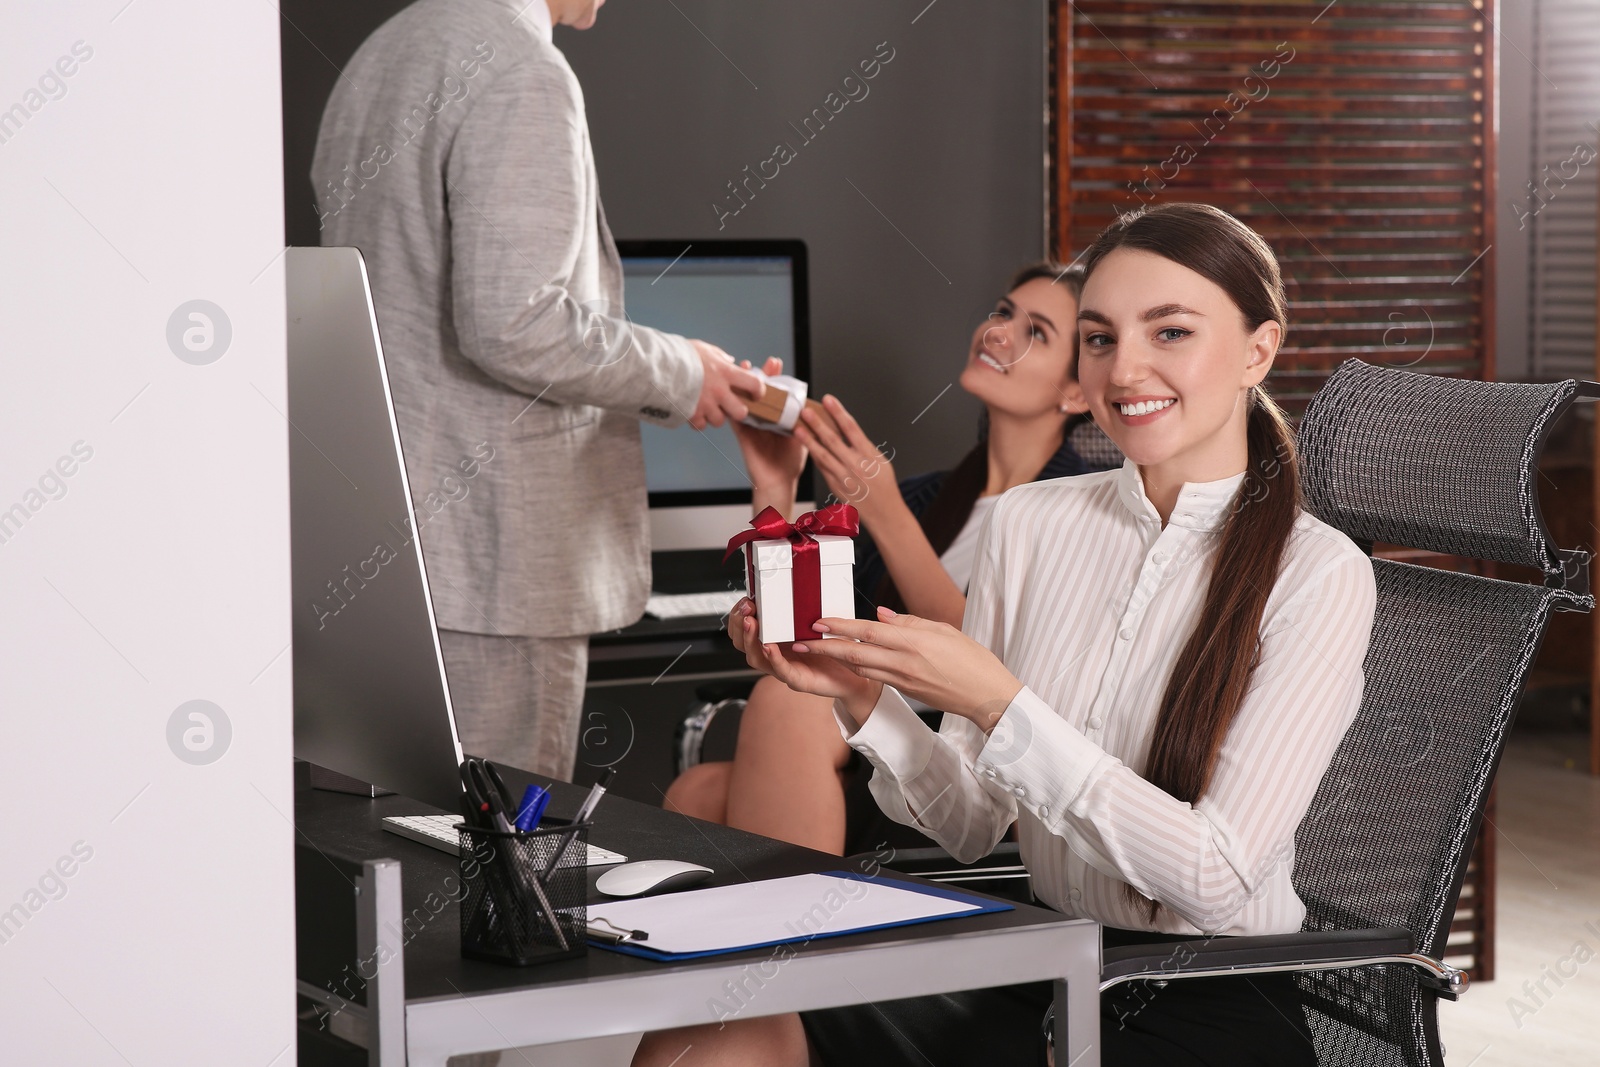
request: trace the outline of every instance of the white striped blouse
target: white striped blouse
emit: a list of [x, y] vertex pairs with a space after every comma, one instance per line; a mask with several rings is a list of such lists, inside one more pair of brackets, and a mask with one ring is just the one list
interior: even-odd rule
[[[988, 737], [968, 720], [947, 714], [938, 733], [928, 728], [889, 685], [863, 727], [834, 708], [846, 740], [875, 766], [870, 791], [891, 819], [918, 826], [965, 863], [987, 854], [1014, 820], [1037, 897], [1062, 912], [1119, 927], [1187, 934], [1271, 934], [1299, 930], [1305, 910], [1291, 883], [1295, 830], [1359, 705], [1376, 592], [1370, 561], [1347, 537], [1307, 513], [1299, 515], [1260, 628], [1260, 659], [1244, 701], [1222, 744], [1210, 784], [1197, 803], [1180, 802], [1141, 777], [1161, 699], [1176, 659], [1195, 625], [1210, 572], [1210, 549], [1244, 476], [1184, 486], [1165, 529], [1131, 460], [1119, 470], [1026, 484], [1000, 496], [983, 528], [962, 630], [993, 651], [1024, 685]], [[1129, 902], [1125, 884], [1165, 905], [1152, 925], [1142, 905]]]

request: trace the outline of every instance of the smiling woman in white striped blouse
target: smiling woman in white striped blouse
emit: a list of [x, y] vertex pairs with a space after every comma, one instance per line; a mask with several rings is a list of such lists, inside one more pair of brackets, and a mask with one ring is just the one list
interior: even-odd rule
[[[1272, 251], [1256, 233], [1217, 208], [1178, 203], [1121, 218], [1090, 248], [1079, 319], [1081, 382], [1096, 420], [1128, 458], [1121, 470], [1021, 485], [999, 497], [983, 529], [961, 629], [907, 615], [826, 620], [836, 639], [784, 647], [755, 644], [748, 600], [730, 617], [730, 633], [751, 664], [799, 690], [833, 697], [841, 733], [873, 764], [872, 792], [889, 817], [918, 826], [964, 861], [986, 855], [1014, 821], [1036, 896], [1056, 910], [1105, 923], [1107, 945], [1174, 935], [1277, 934], [1299, 930], [1305, 910], [1291, 883], [1295, 831], [1359, 703], [1376, 590], [1369, 561], [1347, 537], [1300, 509], [1292, 433], [1262, 386], [1287, 327], [1282, 281]], [[651, 1036], [634, 1062], [665, 1063], [694, 1043], [680, 1064], [1032, 1063], [1048, 985], [927, 998]], [[1313, 1064], [1315, 1060], [1291, 978], [1191, 979], [1158, 989], [1135, 982], [1104, 998], [1102, 1064]], [[906, 695], [947, 711], [937, 734], [909, 710]]]

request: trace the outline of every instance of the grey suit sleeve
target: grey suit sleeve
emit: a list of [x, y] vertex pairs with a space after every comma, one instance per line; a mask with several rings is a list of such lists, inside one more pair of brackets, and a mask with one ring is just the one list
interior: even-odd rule
[[592, 301], [586, 307], [571, 293], [572, 275], [587, 230], [599, 224], [589, 197], [585, 117], [572, 73], [554, 64], [524, 62], [505, 72], [476, 103], [458, 131], [446, 168], [449, 224], [451, 229], [453, 319], [463, 354], [492, 377], [520, 391], [560, 403], [595, 405], [672, 427], [686, 420], [697, 403], [704, 374], [698, 356], [686, 338], [629, 324], [618, 309]]

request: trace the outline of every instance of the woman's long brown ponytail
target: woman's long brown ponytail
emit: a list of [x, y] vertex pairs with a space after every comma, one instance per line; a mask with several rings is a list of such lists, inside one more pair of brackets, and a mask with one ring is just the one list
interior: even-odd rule
[[1300, 488], [1292, 435], [1281, 408], [1261, 390], [1253, 389], [1248, 420], [1249, 467], [1219, 533], [1212, 557], [1212, 571], [1198, 621], [1176, 662], [1166, 688], [1152, 736], [1144, 777], [1181, 801], [1194, 802], [1203, 795], [1213, 773], [1219, 748], [1246, 694], [1257, 660], [1259, 627], [1268, 596], [1274, 586], [1300, 504]]
[[[1193, 803], [1204, 795], [1214, 772], [1220, 748], [1242, 704], [1258, 661], [1260, 624], [1301, 505], [1300, 482], [1292, 432], [1282, 410], [1259, 385], [1250, 390], [1247, 424], [1248, 468], [1209, 553], [1212, 571], [1196, 625], [1179, 655], [1162, 697], [1143, 777], [1178, 800]], [[1201, 204], [1169, 204], [1121, 217], [1100, 235], [1086, 256], [1086, 275], [1115, 248], [1124, 247], [1155, 253], [1196, 271], [1228, 292], [1251, 331], [1270, 319], [1287, 328], [1286, 302], [1276, 258], [1261, 237], [1226, 212]], [[1146, 903], [1152, 921], [1160, 906], [1128, 886], [1129, 900]]]

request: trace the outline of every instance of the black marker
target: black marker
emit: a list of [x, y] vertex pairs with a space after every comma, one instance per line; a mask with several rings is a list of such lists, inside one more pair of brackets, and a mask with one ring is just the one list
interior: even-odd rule
[[[589, 819], [601, 798], [606, 794], [607, 787], [615, 772], [615, 768], [611, 767], [606, 769], [599, 780], [593, 787], [578, 811], [573, 821], [575, 827]], [[575, 831], [564, 836], [545, 867], [544, 873], [547, 877], [557, 866], [576, 835]]]

